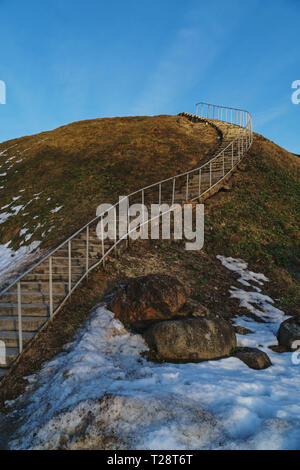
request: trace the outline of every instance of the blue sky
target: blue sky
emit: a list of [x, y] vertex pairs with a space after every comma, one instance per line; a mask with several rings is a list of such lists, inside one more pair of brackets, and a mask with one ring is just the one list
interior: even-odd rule
[[253, 114], [255, 130], [291, 151], [300, 154], [299, 124], [300, 118], [300, 105], [291, 104], [292, 82], [300, 79], [300, 44], [299, 40], [300, 0], [225, 0], [204, 1], [198, 0], [113, 0], [109, 2], [100, 0], [37, 0], [0, 0], [1, 40], [0, 80], [5, 81], [7, 89], [6, 105], [0, 104], [0, 141], [51, 129], [70, 122], [89, 118], [132, 115], [175, 114], [184, 111], [194, 112], [195, 101], [205, 101], [248, 109]]

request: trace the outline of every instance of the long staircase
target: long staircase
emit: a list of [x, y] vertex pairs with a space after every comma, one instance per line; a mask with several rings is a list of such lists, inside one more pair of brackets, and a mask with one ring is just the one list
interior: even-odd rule
[[[79, 230], [72, 236], [17, 278], [0, 293], [0, 345], [5, 345], [6, 355], [6, 364], [0, 364], [0, 377], [6, 374], [10, 367], [20, 356], [24, 349], [45, 323], [51, 319], [63, 306], [73, 292], [89, 272], [108, 261], [121, 246], [126, 246], [129, 233], [119, 235], [119, 219], [115, 216], [115, 240], [105, 240], [98, 234], [103, 232], [104, 219], [107, 215], [107, 211], [100, 214]], [[129, 204], [140, 203], [150, 206], [150, 204], [183, 204], [188, 201], [202, 200], [207, 197], [226, 181], [252, 144], [253, 136], [251, 115], [246, 111], [198, 102], [196, 114], [182, 113], [180, 115], [194, 122], [203, 122], [216, 128], [220, 136], [218, 149], [208, 161], [199, 167], [143, 188], [127, 196]], [[111, 210], [117, 212], [120, 201]]]

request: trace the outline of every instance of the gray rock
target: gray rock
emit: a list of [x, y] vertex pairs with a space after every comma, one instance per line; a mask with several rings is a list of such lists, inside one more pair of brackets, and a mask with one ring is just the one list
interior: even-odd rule
[[289, 350], [293, 350], [293, 345], [294, 341], [299, 340], [300, 340], [300, 318], [296, 317], [293, 317], [281, 323], [279, 330], [277, 334], [279, 345], [287, 347]]
[[229, 356], [232, 350], [236, 345], [236, 338], [232, 325], [225, 320], [220, 318], [216, 319], [200, 318], [191, 318], [179, 320], [160, 322], [151, 327], [145, 332], [144, 337], [150, 348], [154, 350], [161, 358], [171, 362], [195, 362], [219, 358]]
[[244, 348], [243, 350], [236, 353], [235, 356], [245, 363], [248, 367], [257, 370], [265, 369], [271, 366], [272, 364], [270, 359], [268, 355], [264, 352], [256, 348]]

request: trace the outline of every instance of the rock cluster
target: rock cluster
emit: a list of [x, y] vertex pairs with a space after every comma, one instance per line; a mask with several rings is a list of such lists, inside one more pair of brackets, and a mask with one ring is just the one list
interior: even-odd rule
[[[214, 314], [199, 302], [190, 298], [190, 289], [182, 284], [178, 279], [167, 275], [153, 274], [135, 279], [131, 279], [117, 289], [108, 307], [125, 325], [143, 334], [144, 338], [155, 357], [168, 362], [197, 362], [222, 358], [233, 355], [241, 360], [252, 369], [264, 369], [270, 366], [271, 362], [266, 353], [255, 348], [237, 348], [236, 333], [244, 335], [253, 332], [243, 327], [233, 327], [232, 323], [219, 315]], [[281, 337], [285, 338], [286, 332], [282, 330]]]
[[208, 309], [195, 300], [189, 299], [190, 289], [186, 287], [179, 281], [171, 276], [154, 274], [135, 279], [132, 279], [125, 285], [118, 289], [109, 305], [109, 309], [125, 324], [138, 331], [142, 332], [146, 341], [151, 349], [157, 353], [162, 359], [172, 362], [187, 362], [208, 360], [229, 356], [231, 351], [236, 345], [236, 337], [232, 325], [221, 317], [213, 315]]

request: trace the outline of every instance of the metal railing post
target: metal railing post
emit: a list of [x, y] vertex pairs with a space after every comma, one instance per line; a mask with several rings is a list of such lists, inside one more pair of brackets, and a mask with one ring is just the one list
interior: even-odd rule
[[[102, 257], [104, 257], [105, 248], [104, 243], [104, 230], [103, 217], [101, 217], [101, 243]], [[127, 227], [127, 231], [128, 233], [128, 229]]]
[[71, 240], [69, 240], [68, 243], [68, 275], [69, 273], [68, 279], [69, 279], [68, 283], [68, 287], [69, 293], [71, 292], [72, 284], [72, 268], [71, 251]]
[[199, 170], [199, 175], [198, 186], [199, 198], [201, 194], [201, 167]]
[[210, 189], [212, 185], [212, 174], [211, 161], [210, 163]]
[[86, 231], [86, 272], [88, 272], [89, 268], [89, 226], [87, 226]]
[[17, 284], [17, 288], [18, 308], [18, 338], [19, 348], [19, 352], [20, 354], [23, 350], [23, 341], [22, 322], [22, 313], [21, 294], [21, 289], [20, 280]]
[[172, 195], [172, 205], [174, 204], [175, 196], [175, 190], [176, 178], [173, 178], [173, 182]]
[[[144, 188], [142, 191], [142, 227], [140, 227], [141, 229], [141, 233], [146, 230], [145, 223], [145, 199]], [[147, 231], [148, 229], [148, 224], [147, 226]]]
[[52, 256], [50, 256], [49, 259], [49, 308], [50, 318], [53, 314], [53, 291], [52, 272]]
[[187, 174], [186, 187], [186, 202], [188, 199], [189, 184], [189, 174]]
[[117, 212], [118, 211], [114, 210], [114, 245], [115, 243], [114, 251], [117, 252]]

